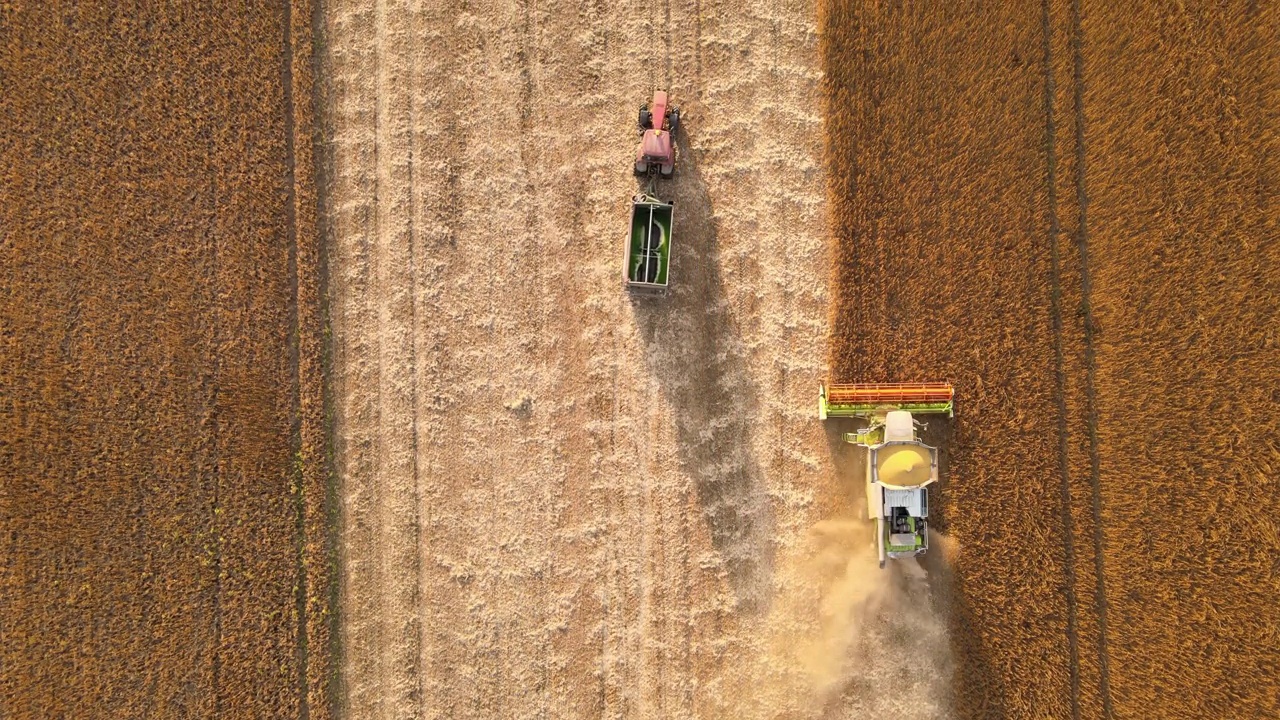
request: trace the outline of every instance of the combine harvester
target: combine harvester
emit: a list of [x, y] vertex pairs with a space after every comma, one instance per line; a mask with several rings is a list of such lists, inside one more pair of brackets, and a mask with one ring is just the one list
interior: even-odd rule
[[647, 179], [646, 189], [633, 197], [630, 227], [625, 252], [624, 284], [630, 291], [662, 294], [668, 290], [674, 203], [661, 200], [655, 193], [658, 178], [668, 179], [674, 176], [676, 155], [674, 137], [680, 122], [679, 108], [668, 104], [666, 91], [657, 90], [651, 102], [641, 106], [638, 119], [640, 142], [635, 155], [634, 174]]
[[938, 450], [921, 442], [916, 431], [918, 424], [912, 414], [954, 414], [954, 389], [949, 383], [886, 383], [827, 385], [820, 385], [819, 418], [825, 420], [830, 417], [857, 417], [871, 420], [870, 426], [842, 436], [846, 442], [868, 448], [866, 490], [869, 519], [875, 521], [879, 564], [882, 569], [887, 558], [898, 559], [921, 555], [928, 550], [928, 486], [939, 479]]

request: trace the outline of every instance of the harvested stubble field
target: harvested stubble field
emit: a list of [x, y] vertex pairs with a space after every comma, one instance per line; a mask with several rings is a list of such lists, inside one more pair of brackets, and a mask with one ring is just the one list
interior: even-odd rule
[[832, 2], [824, 13], [830, 195], [837, 257], [833, 301], [833, 373], [844, 379], [952, 379], [961, 407], [944, 438], [949, 472], [939, 494], [942, 523], [957, 545], [949, 622], [956, 657], [955, 702], [960, 717], [1272, 717], [1280, 710], [1275, 521], [1280, 340], [1275, 333], [1280, 257], [1274, 206], [1280, 75], [1275, 5], [1219, 9], [1086, 1], [1003, 8], [958, 7], [915, 9]]
[[41, 3], [6, 3], [0, 11], [0, 370], [0, 717], [8, 718], [95, 717], [328, 717], [330, 669], [324, 454], [320, 375], [320, 296], [311, 159], [311, 8], [306, 1], [245, 8], [165, 9], [129, 4], [54, 8]]
[[[827, 262], [816, 19], [808, 2], [677, 0], [667, 3], [492, 0], [425, 4], [345, 1], [325, 5], [325, 115], [334, 151], [326, 171], [334, 335], [335, 455], [341, 490], [343, 695], [348, 716], [363, 718], [857, 718], [886, 697], [877, 687], [932, 683], [894, 678], [920, 655], [877, 652], [885, 637], [914, 637], [926, 646], [945, 636], [937, 626], [915, 629], [917, 605], [864, 580], [882, 577], [850, 533], [852, 508], [827, 435], [815, 416], [815, 393], [824, 369]], [[677, 177], [659, 191], [676, 202], [671, 294], [662, 300], [630, 301], [621, 286], [621, 246], [637, 184], [630, 171], [638, 106], [656, 87], [670, 87], [682, 110]], [[871, 636], [849, 626], [860, 615], [884, 618]]]

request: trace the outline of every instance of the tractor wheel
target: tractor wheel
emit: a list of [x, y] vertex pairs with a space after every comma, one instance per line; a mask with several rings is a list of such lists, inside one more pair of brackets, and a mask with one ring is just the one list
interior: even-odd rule
[[645, 130], [652, 129], [652, 118], [651, 113], [647, 105], [645, 105], [639, 110], [638, 124], [641, 130]]
[[678, 132], [680, 120], [680, 112], [678, 107], [674, 107], [670, 110], [668, 118], [669, 126], [669, 131], [673, 136]]
[[662, 177], [667, 178], [671, 178], [674, 173], [674, 163], [660, 165], [659, 169], [659, 173]]
[[634, 174], [637, 176], [643, 176], [647, 175], [649, 171], [649, 167], [647, 161], [637, 161], [634, 165]]

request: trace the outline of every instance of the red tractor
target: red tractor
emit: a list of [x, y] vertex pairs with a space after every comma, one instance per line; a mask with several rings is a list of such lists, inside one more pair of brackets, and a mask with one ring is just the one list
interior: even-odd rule
[[674, 174], [675, 152], [673, 137], [679, 126], [679, 107], [669, 106], [667, 92], [663, 90], [656, 90], [652, 102], [641, 105], [638, 122], [641, 139], [636, 156], [634, 170], [637, 176], [647, 176], [655, 169], [661, 177], [668, 178]]

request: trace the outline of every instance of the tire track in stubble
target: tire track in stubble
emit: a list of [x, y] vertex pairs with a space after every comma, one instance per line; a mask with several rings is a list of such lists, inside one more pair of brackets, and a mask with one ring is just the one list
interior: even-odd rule
[[[672, 685], [667, 676], [667, 669], [678, 661], [650, 647], [670, 636], [667, 625], [674, 610], [669, 599], [670, 583], [666, 570], [671, 564], [668, 556], [673, 550], [679, 554], [688, 537], [673, 537], [668, 530], [670, 523], [668, 516], [672, 503], [664, 501], [666, 490], [664, 464], [658, 459], [665, 439], [659, 429], [666, 425], [662, 403], [651, 405], [648, 435], [651, 441], [645, 443], [639, 459], [645, 469], [641, 508], [643, 529], [640, 564], [640, 634], [638, 679], [641, 684], [639, 707], [641, 715], [648, 717], [673, 717], [669, 705], [669, 689]], [[643, 101], [650, 101], [653, 89], [661, 88], [670, 92], [669, 101], [675, 103], [678, 92], [673, 86], [673, 37], [671, 0], [662, 0], [659, 27], [653, 28], [653, 36], [661, 38], [661, 56], [653, 65], [661, 67], [662, 78], [643, 90]], [[674, 201], [679, 179], [672, 179], [657, 191], [660, 196]], [[670, 279], [674, 287], [680, 281], [673, 257]], [[657, 368], [644, 379], [651, 382], [652, 375], [663, 375], [665, 371]], [[650, 345], [661, 343], [656, 334], [646, 339]], [[676, 200], [677, 216], [681, 216], [680, 203]], [[681, 158], [677, 157], [677, 178]]]
[[[637, 355], [635, 346], [624, 347], [620, 354], [621, 376], [625, 385], [615, 390], [625, 399], [623, 421], [630, 435], [624, 444], [618, 461], [631, 468], [629, 492], [619, 498], [611, 525], [616, 528], [634, 528], [634, 536], [627, 541], [615, 543], [614, 579], [618, 609], [614, 626], [618, 640], [612, 649], [617, 655], [615, 674], [618, 691], [617, 703], [623, 717], [628, 710], [643, 717], [653, 717], [657, 687], [651, 656], [654, 588], [653, 563], [655, 552], [654, 484], [662, 468], [655, 463], [655, 430], [664, 424], [660, 405], [655, 399], [655, 384], [651, 374], [629, 362]], [[624, 63], [647, 69], [644, 86], [626, 89], [628, 97], [620, 105], [618, 127], [634, 128], [632, 117], [640, 103], [649, 101], [665, 70], [665, 28], [654, 17], [664, 6], [630, 2], [619, 9], [615, 16], [636, 18], [626, 26], [628, 38], [641, 38], [641, 42], [627, 42]], [[626, 290], [620, 290], [618, 301], [619, 316], [625, 322], [651, 313], [655, 298], [632, 298]], [[634, 340], [642, 354], [655, 342], [654, 334], [641, 326]], [[619, 141], [632, 154], [637, 137], [633, 131]], [[678, 283], [674, 260], [669, 276], [674, 286]], [[669, 296], [656, 302], [670, 302]]]
[[[531, 0], [517, 0], [517, 61], [519, 69], [518, 96], [518, 119], [519, 153], [524, 179], [524, 209], [523, 236], [516, 254], [516, 266], [523, 268], [533, 268], [536, 286], [529, 289], [537, 299], [537, 307], [533, 313], [532, 333], [540, 366], [537, 378], [545, 377], [545, 359], [551, 350], [547, 343], [548, 314], [553, 309], [547, 284], [548, 273], [541, 266], [544, 257], [554, 257], [555, 248], [542, 245], [558, 236], [544, 231], [540, 208], [545, 208], [541, 166], [544, 144], [539, 135], [534, 116], [540, 117], [541, 104], [536, 92], [541, 65], [540, 30]], [[548, 583], [552, 562], [547, 544], [548, 510], [551, 505], [550, 482], [539, 482], [536, 492], [538, 496], [537, 508], [524, 514], [527, 523], [534, 518], [532, 532], [527, 524], [520, 528], [534, 554], [535, 620], [532, 629], [519, 627], [515, 621], [505, 617], [500, 620], [503, 631], [537, 647], [537, 658], [528, 657], [526, 647], [517, 648], [514, 656], [506, 652], [511, 643], [502, 642], [501, 661], [494, 668], [507, 675], [513, 674], [515, 662], [522, 669], [537, 665], [538, 683], [528, 690], [539, 698], [539, 714], [545, 716], [550, 706], [549, 685], [548, 606]], [[537, 395], [540, 388], [527, 388], [528, 398]], [[538, 447], [539, 456], [549, 451], [546, 447]], [[534, 419], [541, 413], [540, 408], [533, 408]]]
[[[607, 570], [598, 560], [602, 554], [598, 530], [603, 506], [599, 478], [610, 477], [614, 401], [611, 392], [617, 377], [616, 353], [602, 352], [601, 330], [618, 324], [599, 303], [599, 290], [596, 273], [571, 267], [552, 270], [552, 285], [560, 291], [544, 295], [547, 318], [581, 318], [581, 328], [546, 349], [544, 359], [557, 369], [551, 391], [556, 405], [546, 418], [552, 429], [552, 451], [566, 460], [549, 507], [557, 509], [548, 520], [554, 539], [550, 544], [551, 614], [559, 631], [548, 636], [547, 688], [563, 717], [602, 717], [610, 670], [603, 663], [607, 599], [602, 591]], [[598, 226], [600, 164], [593, 153], [585, 153], [574, 137], [576, 130], [590, 132], [602, 107], [613, 113], [615, 106], [599, 102], [607, 87], [602, 71], [609, 51], [608, 4], [602, 0], [581, 0], [541, 7], [547, 17], [573, 17], [582, 33], [571, 42], [562, 42], [543, 49], [540, 61], [550, 60], [548, 66], [574, 68], [572, 76], [560, 76], [567, 110], [546, 119], [555, 139], [543, 145], [549, 151], [542, 161], [552, 177], [547, 206], [553, 215], [565, 206], [563, 231], [568, 249], [590, 248]], [[553, 41], [568, 28], [549, 27], [546, 31]], [[574, 557], [598, 559], [575, 568]], [[552, 244], [547, 252], [555, 253], [561, 248]], [[582, 401], [562, 402], [577, 395]], [[615, 283], [605, 283], [610, 290], [617, 291]]]
[[[622, 476], [629, 479], [627, 491], [614, 494], [609, 509], [610, 603], [608, 609], [607, 665], [610, 671], [606, 709], [610, 718], [644, 712], [652, 703], [646, 652], [648, 646], [651, 585], [647, 564], [652, 535], [650, 502], [653, 471], [652, 431], [665, 421], [659, 407], [655, 407], [655, 382], [640, 359], [654, 340], [653, 334], [633, 325], [653, 300], [633, 299], [621, 286], [620, 272], [613, 306], [619, 329], [615, 354], [615, 413], [613, 459]], [[653, 6], [635, 1], [612, 7], [611, 19], [622, 39], [620, 53], [610, 56], [606, 71], [617, 90], [610, 94], [618, 117], [609, 127], [616, 128], [618, 149], [618, 173], [630, 175], [628, 168], [635, 145], [635, 110], [649, 99], [658, 79], [660, 57], [653, 50], [657, 29], [653, 20]], [[625, 224], [630, 204], [623, 196], [618, 199], [624, 206], [618, 221]], [[625, 193], [636, 193], [637, 183], [627, 176]], [[681, 283], [673, 265], [670, 276], [673, 285]], [[645, 68], [645, 74], [634, 73], [631, 68]]]
[[1099, 638], [1100, 691], [1105, 719], [1115, 717], [1110, 688], [1109, 658], [1107, 628], [1107, 599], [1105, 585], [1104, 531], [1102, 521], [1096, 375], [1095, 321], [1090, 300], [1091, 282], [1087, 219], [1086, 165], [1084, 102], [1084, 78], [1080, 0], [1071, 0], [1071, 46], [1073, 57], [1073, 94], [1075, 121], [1074, 126], [1076, 145], [1076, 197], [1078, 213], [1078, 234], [1076, 238], [1080, 260], [1081, 311], [1084, 327], [1085, 394], [1090, 468], [1091, 507], [1095, 556], [1095, 571], [1097, 575], [1096, 598]]
[[[412, 373], [414, 296], [412, 257], [412, 186], [407, 180], [411, 172], [411, 127], [404, 126], [411, 113], [411, 97], [400, 76], [410, 46], [407, 24], [408, 3], [383, 0], [376, 4], [375, 85], [377, 89], [374, 155], [375, 179], [375, 275], [382, 291], [377, 298], [377, 359], [380, 369], [376, 447], [380, 448], [375, 473], [379, 495], [374, 500], [381, 543], [375, 559], [384, 616], [378, 620], [383, 638], [379, 649], [380, 681], [385, 684], [382, 709], [385, 716], [400, 718], [415, 716], [417, 708], [419, 642], [413, 598], [417, 595], [417, 514], [416, 395]], [[402, 574], [407, 566], [411, 582], [406, 582]], [[407, 429], [400, 419], [408, 416], [411, 424]]]
[[664, 23], [663, 28], [664, 52], [664, 60], [665, 74], [663, 87], [669, 89], [672, 82], [672, 43], [671, 0], [663, 0]]
[[342, 579], [338, 582], [342, 624], [339, 629], [341, 697], [339, 703], [340, 714], [356, 717], [377, 717], [385, 693], [380, 661], [385, 641], [381, 617], [382, 581], [377, 552], [381, 538], [380, 504], [385, 494], [379, 483], [379, 413], [378, 390], [382, 383], [377, 333], [378, 319], [372, 297], [377, 260], [377, 174], [379, 105], [377, 95], [378, 7], [330, 5], [326, 25], [325, 61], [330, 79], [326, 110], [331, 119], [332, 152], [328, 200], [332, 254], [330, 320], [332, 325], [333, 457], [339, 492], [340, 541], [337, 547]]
[[[678, 585], [677, 592], [678, 621], [682, 627], [676, 634], [680, 639], [679, 666], [680, 672], [674, 685], [678, 692], [678, 707], [685, 717], [696, 717], [696, 669], [694, 665], [694, 631], [695, 617], [694, 588], [695, 572], [692, 554], [694, 512], [697, 505], [696, 493], [692, 483], [681, 483], [678, 508], [678, 536], [681, 540], [677, 546]], [[673, 24], [670, 0], [664, 0], [666, 51], [666, 88], [673, 92], [672, 103], [682, 108], [682, 118], [690, 116], [687, 110], [690, 100], [700, 99], [703, 94], [700, 71], [695, 70], [692, 87], [673, 88], [673, 59], [679, 59], [682, 68], [699, 66], [700, 48], [701, 9], [699, 0], [685, 1], [679, 8], [680, 19]], [[680, 170], [681, 154], [691, 151], [688, 131], [682, 128], [671, 138], [677, 154], [677, 174]], [[678, 39], [674, 37], [677, 27], [684, 31], [691, 31], [686, 45], [684, 32]], [[693, 22], [687, 22], [691, 14]]]
[[[686, 7], [693, 21], [680, 24], [690, 30], [685, 60], [692, 71], [691, 85], [683, 90], [684, 107], [692, 106], [692, 112], [682, 112], [682, 124], [685, 117], [692, 117], [695, 129], [699, 127], [708, 93], [703, 61], [704, 27], [706, 23], [704, 0], [694, 0]], [[696, 681], [700, 677], [699, 667], [700, 663], [694, 649], [705, 643], [705, 633], [695, 631], [696, 617], [705, 610], [697, 604], [701, 589], [695, 585], [696, 568], [690, 566], [685, 578], [686, 612], [686, 636], [688, 675]], [[695, 528], [699, 520], [700, 502], [696, 487], [691, 483], [687, 487], [682, 502], [686, 509], [684, 513], [684, 537], [689, 538], [695, 537]], [[694, 142], [687, 126], [683, 126], [676, 139], [679, 146], [676, 152], [684, 152], [694, 158]], [[695, 717], [698, 713], [698, 698], [695, 686], [688, 690], [689, 711]], [[714, 261], [713, 253], [706, 253], [702, 262]], [[694, 177], [695, 185], [706, 181], [700, 175]], [[714, 217], [707, 217], [702, 220], [714, 226]], [[688, 547], [685, 558], [691, 555], [692, 549]]]
[[[520, 91], [522, 106], [528, 109], [528, 115], [522, 114], [520, 120], [520, 135], [524, 140], [521, 153], [528, 184], [528, 191], [525, 227], [531, 238], [529, 245], [543, 257], [555, 257], [559, 249], [554, 224], [547, 219], [552, 207], [549, 184], [560, 186], [555, 177], [548, 184], [546, 162], [550, 140], [544, 142], [535, 131], [534, 110], [544, 110], [546, 104], [536, 101], [546, 51], [543, 42], [545, 32], [530, 0], [521, 0], [522, 14], [521, 41], [525, 49]], [[545, 718], [554, 706], [551, 694], [551, 659], [552, 645], [549, 629], [553, 624], [554, 604], [551, 591], [556, 562], [550, 539], [553, 535], [553, 508], [560, 506], [563, 482], [539, 482], [538, 490], [537, 524], [532, 533], [537, 554], [535, 576], [540, 612], [537, 617], [536, 634], [539, 714]], [[554, 271], [537, 272], [537, 307], [534, 334], [538, 341], [539, 378], [548, 378], [549, 359], [556, 354], [556, 343], [549, 338], [559, 325], [555, 304], [556, 296], [549, 284]], [[552, 432], [540, 451], [544, 463], [555, 467], [560, 437]], [[544, 408], [551, 406], [560, 399], [549, 392]]]
[[[366, 237], [367, 262], [366, 271], [378, 280], [377, 286], [381, 286], [382, 256], [382, 229], [381, 196], [383, 189], [383, 164], [385, 160], [381, 136], [385, 115], [382, 103], [385, 93], [382, 74], [384, 49], [386, 45], [386, 0], [377, 0], [374, 6], [373, 76], [376, 89], [372, 105], [372, 157], [373, 173], [371, 227]], [[383, 336], [374, 332], [374, 363], [377, 368], [376, 395], [378, 402], [374, 405], [371, 423], [375, 436], [372, 441], [375, 452], [369, 469], [374, 496], [368, 500], [374, 505], [373, 515], [376, 523], [373, 533], [380, 547], [387, 544], [383, 536], [393, 518], [388, 517], [386, 492], [381, 481], [383, 470], [382, 408], [385, 404], [384, 393], [385, 382]], [[384, 702], [394, 694], [387, 689], [395, 659], [389, 657], [391, 644], [385, 634], [387, 618], [375, 617], [371, 623], [375, 627], [373, 643], [376, 648], [373, 664], [377, 671], [372, 709], [382, 710], [381, 716], [386, 717]], [[373, 575], [374, 585], [381, 597], [385, 592], [388, 584], [387, 567], [381, 553], [375, 551]], [[376, 323], [380, 324], [380, 308], [370, 307], [369, 311]], [[370, 303], [368, 292], [373, 285], [365, 284], [364, 303]], [[374, 607], [385, 607], [384, 603], [373, 600]]]
[[1068, 423], [1066, 396], [1066, 373], [1064, 355], [1064, 323], [1062, 309], [1061, 229], [1058, 218], [1056, 133], [1054, 66], [1052, 60], [1052, 42], [1049, 0], [1042, 0], [1042, 26], [1044, 49], [1046, 136], [1048, 237], [1050, 252], [1050, 305], [1055, 361], [1055, 394], [1057, 401], [1058, 459], [1061, 492], [1060, 497], [1063, 528], [1064, 574], [1072, 719], [1079, 720], [1081, 709], [1081, 689], [1078, 614], [1077, 579], [1075, 573], [1075, 533], [1072, 513]]
[[[535, 208], [536, 187], [533, 181], [535, 162], [531, 132], [534, 126], [533, 117], [534, 87], [532, 55], [536, 52], [532, 38], [532, 9], [529, 0], [517, 0], [517, 62], [519, 70], [518, 95], [518, 117], [519, 155], [524, 177], [525, 208], [523, 233], [515, 253], [517, 267], [529, 267], [528, 249], [534, 242], [537, 219]], [[508, 617], [502, 616], [492, 621], [498, 625], [499, 661], [493, 665], [496, 686], [502, 688], [502, 678], [511, 676], [512, 663], [511, 642], [516, 631], [515, 623], [509, 622]], [[491, 479], [495, 483], [494, 496], [500, 494], [495, 484], [503, 482], [496, 475]], [[538, 272], [538, 291], [541, 296], [543, 273]], [[508, 554], [503, 552], [506, 567]], [[542, 316], [539, 312], [539, 325]]]
[[[395, 665], [394, 646], [389, 631], [394, 609], [388, 606], [386, 595], [394, 581], [386, 557], [386, 549], [392, 539], [386, 536], [394, 526], [395, 519], [390, 512], [390, 489], [386, 485], [386, 436], [383, 410], [387, 404], [387, 351], [384, 333], [375, 334], [378, 375], [374, 446], [378, 449], [374, 458], [373, 476], [376, 496], [370, 500], [375, 504], [376, 531], [379, 547], [375, 557], [377, 586], [381, 599], [377, 604], [385, 614], [375, 620], [379, 630], [377, 660], [379, 689], [376, 704], [382, 718], [391, 718], [395, 701], [394, 682]], [[388, 155], [383, 136], [389, 113], [384, 105], [389, 91], [384, 82], [387, 46], [387, 0], [377, 0], [375, 7], [374, 79], [376, 89], [373, 120], [373, 208], [372, 251], [373, 276], [380, 291], [373, 300], [377, 325], [382, 326], [385, 321], [383, 298], [389, 293], [384, 275], [386, 262], [384, 245], [383, 196], [388, 190]]]
[[[433, 702], [432, 691], [438, 685], [442, 667], [455, 668], [459, 664], [442, 639], [439, 615], [444, 614], [447, 587], [438, 580], [433, 513], [443, 510], [430, 489], [438, 483], [440, 421], [451, 400], [447, 367], [450, 359], [442, 325], [427, 319], [443, 308], [439, 281], [448, 268], [458, 263], [459, 213], [454, 211], [461, 187], [461, 156], [470, 141], [456, 108], [466, 94], [449, 66], [440, 62], [425, 62], [425, 70], [418, 63], [418, 52], [430, 59], [449, 57], [465, 37], [451, 37], [449, 33], [456, 18], [463, 16], [463, 3], [451, 0], [438, 12], [424, 11], [420, 6], [410, 15], [411, 36], [415, 42], [412, 80], [411, 169], [421, 163], [424, 171], [412, 173], [411, 191], [416, 222], [419, 209], [424, 213], [423, 222], [414, 224], [420, 239], [414, 238], [414, 325], [415, 367], [413, 373], [415, 415], [427, 421], [415, 430], [415, 465], [428, 476], [428, 483], [417, 485], [415, 555], [417, 570], [414, 614], [418, 618], [417, 643], [417, 711], [420, 717], [439, 717], [453, 708]], [[426, 432], [428, 442], [418, 443], [418, 434]], [[419, 117], [425, 122], [421, 128], [415, 126]], [[428, 321], [420, 329], [418, 318]]]
[[423, 718], [425, 713], [423, 691], [423, 659], [424, 645], [422, 636], [424, 621], [422, 604], [424, 575], [422, 563], [422, 493], [420, 483], [419, 445], [418, 438], [421, 396], [417, 373], [419, 332], [417, 332], [419, 311], [416, 205], [416, 194], [414, 189], [415, 139], [415, 99], [418, 86], [417, 44], [412, 41], [416, 38], [413, 7], [411, 3], [407, 20], [411, 41], [408, 87], [412, 93], [407, 104], [408, 130], [406, 161], [406, 185], [408, 192], [408, 281], [410, 318], [409, 337], [408, 377], [410, 385], [410, 448], [412, 468], [411, 523], [410, 539], [412, 587], [410, 591], [409, 620], [409, 633], [411, 640], [411, 672], [409, 701], [414, 718]]
[[[638, 706], [640, 714], [645, 717], [669, 717], [667, 671], [669, 658], [654, 647], [668, 636], [664, 625], [672, 610], [668, 598], [668, 583], [665, 569], [669, 566], [668, 551], [681, 540], [672, 538], [667, 528], [670, 503], [664, 502], [665, 488], [663, 463], [659, 460], [663, 438], [660, 429], [664, 427], [661, 404], [654, 404], [651, 416], [658, 420], [650, 424], [640, 462], [645, 471], [640, 510], [644, 529], [639, 571], [640, 575], [639, 671], [640, 695]], [[671, 86], [672, 64], [672, 37], [670, 0], [663, 0], [657, 26], [653, 30], [653, 36], [661, 39], [662, 54], [654, 63], [655, 68], [661, 68], [662, 77], [654, 84], [671, 92], [670, 101], [675, 99]], [[657, 192], [667, 200], [674, 191], [671, 185], [678, 181], [672, 180]], [[643, 97], [644, 101], [650, 100], [652, 88], [646, 88]], [[672, 283], [679, 282], [676, 273], [670, 272]]]

